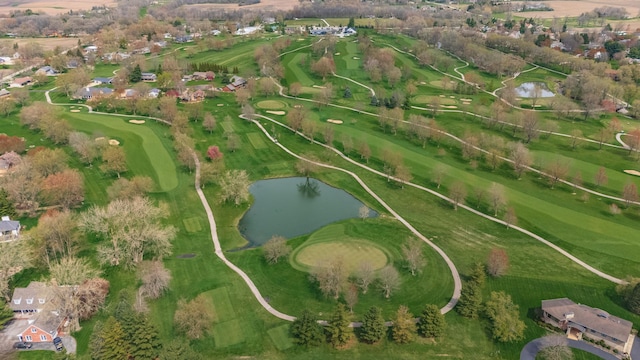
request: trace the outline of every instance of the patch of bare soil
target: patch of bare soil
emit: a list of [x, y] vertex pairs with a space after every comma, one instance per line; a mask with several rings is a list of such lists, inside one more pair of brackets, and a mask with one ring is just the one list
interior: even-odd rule
[[260, 3], [248, 5], [240, 6], [237, 4], [204, 4], [184, 5], [187, 7], [210, 8], [227, 9], [272, 9], [285, 11], [290, 10], [300, 3], [298, 0], [261, 0]]
[[52, 50], [58, 46], [63, 49], [68, 49], [73, 47], [77, 45], [78, 39], [76, 38], [14, 38], [16, 39], [4, 40], [0, 40], [0, 42], [5, 43], [12, 45], [16, 43], [20, 46], [30, 43], [34, 42], [40, 44], [44, 50]]
[[585, 12], [589, 12], [596, 8], [605, 6], [616, 7], [622, 7], [626, 9], [630, 17], [636, 17], [640, 11], [640, 3], [636, 0], [549, 0], [544, 2], [544, 4], [554, 9], [553, 11], [542, 11], [519, 13], [523, 16], [528, 16], [528, 13], [535, 17], [546, 18], [550, 18], [557, 17], [561, 18], [565, 16], [573, 17], [578, 16]]
[[23, 11], [30, 9], [34, 12], [40, 13], [53, 14], [67, 13], [71, 10], [89, 10], [94, 6], [100, 6], [104, 5], [108, 7], [116, 7], [117, 3], [116, 0], [101, 0], [99, 1], [91, 0], [13, 0], [9, 1], [5, 0], [0, 0], [0, 14], [8, 14], [12, 11], [20, 10]]

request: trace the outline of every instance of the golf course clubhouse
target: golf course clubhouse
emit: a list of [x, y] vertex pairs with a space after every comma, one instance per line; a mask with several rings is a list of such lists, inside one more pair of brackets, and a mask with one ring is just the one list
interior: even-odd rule
[[597, 342], [601, 340], [613, 350], [617, 350], [622, 353], [629, 352], [633, 344], [633, 340], [634, 336], [631, 332], [633, 324], [629, 321], [610, 315], [603, 310], [576, 303], [567, 298], [558, 298], [560, 299], [542, 300], [542, 317], [543, 321], [564, 330], [569, 338], [577, 340], [582, 340], [585, 336]]

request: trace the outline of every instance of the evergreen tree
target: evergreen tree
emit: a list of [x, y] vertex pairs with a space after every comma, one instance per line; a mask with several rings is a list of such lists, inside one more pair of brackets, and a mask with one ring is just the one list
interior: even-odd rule
[[141, 81], [142, 79], [142, 72], [139, 64], [137, 64], [132, 71], [129, 77], [129, 79], [131, 83], [137, 83]]
[[486, 270], [484, 264], [480, 263], [476, 263], [469, 278], [471, 282], [475, 282], [478, 286], [482, 288], [485, 282], [486, 278]]
[[13, 218], [17, 217], [17, 214], [15, 208], [13, 204], [8, 198], [8, 194], [6, 190], [0, 188], [0, 216], [8, 216], [13, 219]]
[[4, 301], [0, 300], [0, 330], [2, 330], [5, 324], [13, 318], [14, 314], [12, 310]]
[[517, 341], [523, 338], [524, 331], [526, 327], [525, 323], [519, 318], [519, 306], [514, 304], [510, 296], [501, 290], [500, 292], [492, 292], [490, 298], [485, 305], [485, 311], [487, 316], [491, 322], [491, 328], [494, 339], [501, 342], [510, 342]]
[[436, 305], [430, 304], [425, 306], [420, 319], [417, 325], [418, 331], [422, 336], [436, 338], [442, 335], [446, 326], [446, 321], [443, 314], [441, 313], [439, 308]]
[[414, 320], [413, 314], [411, 314], [406, 306], [400, 306], [396, 314], [391, 331], [393, 340], [399, 344], [405, 344], [413, 341], [416, 330], [416, 324]]
[[162, 74], [163, 72], [162, 65], [160, 64], [158, 64], [156, 71], [156, 73], [158, 76]]
[[161, 343], [159, 339], [157, 328], [142, 314], [136, 313], [126, 298], [126, 294], [121, 293], [119, 302], [116, 307], [114, 316], [120, 324], [125, 334], [125, 338], [130, 346], [130, 355], [137, 360], [149, 360], [156, 359], [160, 353], [161, 349]]
[[102, 333], [104, 326], [103, 322], [98, 320], [94, 325], [92, 334], [90, 340], [89, 347], [91, 354], [91, 359], [99, 359], [104, 345], [104, 338], [102, 337]]
[[343, 97], [346, 98], [351, 98], [352, 96], [352, 95], [351, 91], [349, 87], [346, 87], [344, 93]]
[[352, 28], [352, 29], [355, 28], [355, 21], [354, 17], [350, 17], [348, 23], [347, 27]]
[[371, 343], [375, 343], [383, 339], [387, 333], [387, 328], [384, 319], [382, 315], [382, 311], [379, 307], [373, 306], [364, 314], [361, 328], [360, 326], [360, 337], [364, 342]]
[[326, 327], [329, 342], [336, 348], [345, 346], [353, 339], [354, 335], [353, 328], [349, 326], [350, 324], [348, 312], [344, 304], [342, 303], [338, 303], [337, 307], [328, 326]]
[[189, 345], [186, 341], [179, 339], [174, 339], [163, 345], [162, 350], [159, 357], [160, 360], [198, 360], [202, 359], [202, 356], [191, 349]]
[[[129, 345], [125, 338], [125, 334], [119, 322], [112, 316], [101, 326], [101, 330], [93, 334], [94, 337], [91, 342], [92, 348], [92, 359], [97, 360], [124, 359], [128, 358], [129, 352]], [[95, 327], [99, 327], [97, 323]]]
[[377, 95], [373, 95], [371, 98], [371, 100], [370, 105], [375, 106], [380, 106], [380, 102], [376, 96]]
[[632, 289], [627, 297], [627, 308], [632, 312], [636, 314], [640, 314], [640, 283], [638, 283]]
[[472, 281], [464, 283], [462, 289], [459, 301], [456, 307], [457, 312], [462, 316], [468, 318], [472, 319], [476, 319], [478, 315], [482, 301], [482, 296], [480, 286], [475, 282]]
[[316, 346], [322, 343], [323, 339], [323, 331], [322, 326], [318, 324], [316, 316], [308, 310], [304, 310], [300, 316], [294, 320], [291, 326], [291, 333], [296, 343], [300, 345], [309, 346]]

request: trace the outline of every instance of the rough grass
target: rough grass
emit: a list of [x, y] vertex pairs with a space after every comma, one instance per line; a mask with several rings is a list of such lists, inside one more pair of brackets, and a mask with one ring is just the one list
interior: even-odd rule
[[418, 95], [413, 98], [413, 102], [419, 104], [430, 104], [436, 97], [441, 105], [453, 105], [457, 104], [456, 100], [448, 97], [429, 96], [425, 95]]

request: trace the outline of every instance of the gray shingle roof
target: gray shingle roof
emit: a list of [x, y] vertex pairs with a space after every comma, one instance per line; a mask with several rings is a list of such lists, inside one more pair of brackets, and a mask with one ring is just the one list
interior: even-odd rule
[[[49, 300], [50, 298], [50, 290], [45, 283], [32, 281], [26, 288], [15, 288], [12, 299], [9, 305], [12, 310], [17, 311], [22, 311], [42, 309]], [[44, 304], [39, 303], [42, 298], [44, 300]]]
[[10, 221], [2, 220], [4, 221], [0, 221], [0, 232], [5, 233], [3, 232], [14, 231], [18, 231], [20, 228], [20, 223], [19, 221], [15, 221], [9, 220]]

